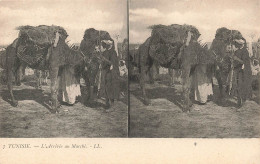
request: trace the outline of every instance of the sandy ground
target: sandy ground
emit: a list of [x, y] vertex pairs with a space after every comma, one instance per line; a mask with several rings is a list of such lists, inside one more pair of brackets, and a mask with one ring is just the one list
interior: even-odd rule
[[22, 83], [22, 86], [14, 87], [14, 93], [19, 102], [19, 107], [12, 107], [9, 102], [9, 96], [6, 85], [0, 85], [0, 137], [25, 138], [35, 137], [39, 138], [50, 137], [121, 137], [127, 137], [127, 131], [128, 127], [127, 122], [128, 115], [127, 111], [126, 98], [124, 98], [120, 101], [116, 101], [115, 104], [114, 111], [107, 113], [104, 109], [104, 100], [101, 99], [97, 100], [95, 105], [91, 107], [80, 102], [77, 103], [73, 106], [62, 105], [58, 114], [52, 114], [49, 110], [50, 90], [50, 86], [43, 86], [43, 90], [37, 90], [33, 87], [36, 85], [34, 81], [29, 81]]
[[166, 78], [166, 81], [158, 81], [154, 84], [147, 84], [147, 94], [151, 101], [151, 105], [147, 106], [143, 105], [141, 91], [139, 85], [136, 83], [131, 83], [130, 88], [131, 95], [130, 96], [130, 126], [129, 137], [163, 137], [186, 138], [245, 138], [260, 137], [260, 105], [253, 100], [247, 101], [243, 107], [239, 109], [236, 108], [236, 104], [234, 99], [230, 98], [224, 103], [220, 103], [216, 97], [219, 95], [217, 87], [214, 87], [214, 94], [213, 101], [208, 102], [206, 105], [202, 105], [194, 104], [191, 109], [191, 113], [183, 113], [181, 109], [182, 100], [181, 89], [182, 88], [180, 84], [176, 84], [174, 87], [170, 87]]

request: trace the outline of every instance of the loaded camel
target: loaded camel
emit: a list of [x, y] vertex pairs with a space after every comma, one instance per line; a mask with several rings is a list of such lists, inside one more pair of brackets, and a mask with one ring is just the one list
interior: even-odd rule
[[145, 74], [151, 72], [150, 70], [152, 66], [155, 61], [161, 66], [166, 68], [175, 69], [179, 69], [182, 71], [182, 75], [183, 83], [182, 82], [184, 99], [183, 106], [183, 111], [189, 111], [192, 104], [189, 97], [190, 93], [191, 85], [191, 77], [196, 66], [200, 64], [208, 64], [208, 70], [211, 70], [212, 66], [214, 62], [212, 55], [208, 50], [197, 41], [200, 35], [199, 31], [193, 26], [189, 25], [180, 25], [174, 24], [169, 26], [161, 25], [157, 25], [151, 26], [152, 32], [151, 36], [142, 44], [140, 46], [138, 50], [139, 62], [138, 64], [140, 72], [140, 76], [139, 76], [141, 88], [144, 100], [144, 104], [146, 105], [150, 104], [150, 101], [147, 97], [145, 87]]
[[[65, 41], [68, 35], [66, 31], [62, 27], [56, 26], [49, 26], [41, 25], [36, 27], [28, 26], [21, 26], [16, 29], [20, 30], [19, 36], [12, 44], [8, 46], [6, 50], [7, 56], [6, 60], [7, 70], [7, 83], [11, 98], [11, 105], [16, 106], [18, 105], [18, 103], [14, 96], [13, 91], [12, 80], [13, 72], [16, 72], [21, 67], [21, 63], [25, 62], [30, 68], [40, 70], [48, 70], [51, 82], [50, 86], [51, 90], [51, 103], [52, 112], [54, 113], [58, 112], [58, 106], [59, 104], [57, 98], [58, 89], [57, 86], [58, 81], [57, 80], [59, 70], [62, 66], [69, 65], [73, 66], [81, 74], [88, 63], [88, 57], [83, 52], [78, 50], [74, 50], [67, 45]], [[98, 35], [94, 34], [99, 40], [106, 40], [107, 35]], [[93, 44], [97, 45], [98, 43]]]

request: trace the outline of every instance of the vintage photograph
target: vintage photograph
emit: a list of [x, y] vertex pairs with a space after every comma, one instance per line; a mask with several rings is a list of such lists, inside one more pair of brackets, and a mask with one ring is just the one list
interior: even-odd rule
[[129, 10], [129, 61], [130, 125], [129, 137], [141, 137], [150, 138], [154, 137], [185, 138], [260, 138], [259, 73], [260, 41], [260, 0], [242, 1], [222, 0], [218, 1], [210, 0], [141, 0], [131, 0]]
[[0, 0], [0, 57], [1, 61], [0, 76], [0, 138], [58, 138], [116, 137], [128, 137], [127, 79], [128, 73], [126, 66], [127, 40], [127, 2], [120, 0], [100, 0], [54, 1], [49, 0], [35, 1], [16, 1]]
[[239, 0], [235, 1], [191, 0], [128, 0], [102, 0], [52, 1], [48, 0], [36, 1], [16, 1], [0, 0], [0, 49], [0, 138], [86, 138], [90, 137], [175, 138], [256, 138], [260, 136], [259, 86], [260, 30], [260, 22], [259, 18], [260, 2], [256, 0], [247, 1]]

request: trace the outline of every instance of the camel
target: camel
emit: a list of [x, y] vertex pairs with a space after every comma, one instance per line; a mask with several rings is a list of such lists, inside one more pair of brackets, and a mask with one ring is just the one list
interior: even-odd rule
[[174, 24], [169, 26], [159, 25], [152, 26], [152, 35], [142, 44], [140, 46], [138, 50], [139, 62], [138, 64], [140, 72], [139, 76], [140, 84], [143, 96], [143, 101], [145, 105], [149, 105], [150, 101], [147, 97], [145, 89], [145, 81], [144, 76], [148, 73], [150, 77], [152, 75], [150, 70], [155, 62], [159, 64], [160, 66], [171, 69], [179, 69], [182, 71], [182, 75], [183, 83], [182, 82], [184, 99], [183, 106], [183, 112], [190, 111], [190, 107], [192, 104], [189, 97], [191, 86], [191, 78], [193, 71], [198, 64], [207, 64], [209, 73], [211, 69], [214, 62], [212, 57], [212, 53], [208, 51], [205, 45], [202, 46], [197, 40], [200, 35], [199, 31], [193, 26], [187, 25], [178, 25]]
[[[107, 31], [98, 31], [92, 28], [90, 29], [88, 35], [84, 37], [87, 41], [86, 45], [87, 49], [76, 50], [68, 46], [65, 40], [68, 36], [66, 32], [62, 27], [56, 26], [36, 26], [43, 29], [50, 33], [51, 30], [55, 29], [54, 42], [50, 41], [50, 38], [47, 37], [47, 44], [46, 42], [46, 38], [40, 38], [36, 44], [30, 36], [25, 32], [20, 32], [19, 36], [12, 44], [7, 47], [7, 56], [6, 60], [7, 66], [7, 79], [8, 87], [11, 97], [11, 104], [17, 107], [18, 103], [13, 94], [12, 79], [12, 72], [16, 72], [19, 71], [22, 62], [26, 62], [27, 65], [33, 69], [42, 70], [48, 70], [51, 83], [50, 85], [51, 91], [51, 103], [52, 112], [56, 113], [60, 111], [58, 111], [57, 89], [57, 81], [58, 73], [60, 68], [66, 65], [70, 65], [74, 67], [78, 75], [84, 75], [85, 69], [90, 64], [93, 57], [89, 57], [88, 55], [96, 52], [98, 46], [102, 40], [112, 40]], [[36, 63], [28, 62], [32, 60], [30, 57], [26, 59], [24, 56], [29, 56], [36, 51], [30, 51], [30, 48], [34, 48], [36, 46], [38, 55], [40, 59]], [[25, 30], [32, 28], [31, 26], [22, 26], [18, 29], [26, 29]]]
[[225, 99], [228, 89], [229, 88], [224, 88], [224, 86], [228, 86], [228, 76], [230, 72], [231, 68], [231, 58], [230, 54], [232, 50], [232, 45], [234, 44], [234, 40], [237, 39], [243, 39], [245, 40], [240, 32], [236, 30], [230, 30], [224, 27], [217, 29], [215, 37], [210, 47], [210, 51], [213, 52], [215, 59], [215, 71], [214, 73], [217, 80], [220, 92], [220, 96], [219, 97], [221, 101]]
[[[54, 43], [48, 42], [40, 45], [39, 43], [34, 42], [32, 38], [25, 32], [21, 30], [18, 38], [14, 40], [12, 44], [8, 46], [6, 50], [7, 56], [6, 60], [7, 78], [7, 83], [11, 98], [11, 105], [15, 107], [18, 105], [18, 101], [15, 98], [13, 94], [12, 78], [13, 74], [12, 72], [16, 72], [20, 70], [21, 64], [24, 62], [33, 69], [42, 70], [47, 70], [50, 72], [51, 86], [50, 85], [51, 91], [51, 108], [54, 113], [58, 112], [57, 89], [57, 79], [59, 68], [63, 66], [68, 64], [73, 66], [84, 65], [84, 57], [81, 52], [73, 50], [65, 43], [65, 39], [66, 39], [68, 35], [64, 29], [58, 26], [37, 26], [39, 27], [47, 29], [50, 27], [57, 29], [54, 35], [55, 37]], [[34, 58], [30, 57], [37, 52], [39, 57], [37, 62], [28, 62]], [[28, 26], [21, 26], [20, 29], [29, 29], [34, 27]], [[27, 54], [27, 58], [23, 57]], [[30, 48], [33, 49], [30, 52]], [[17, 81], [21, 81], [18, 78]]]

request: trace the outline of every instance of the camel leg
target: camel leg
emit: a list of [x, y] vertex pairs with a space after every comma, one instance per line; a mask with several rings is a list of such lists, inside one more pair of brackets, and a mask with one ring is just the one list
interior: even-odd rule
[[44, 82], [43, 80], [44, 85], [47, 85], [48, 77], [48, 72], [46, 71], [44, 71]]
[[218, 83], [220, 94], [219, 96], [220, 100], [223, 100], [224, 96], [225, 96], [223, 90], [223, 84], [221, 78], [221, 74], [218, 70], [216, 73], [216, 78]]
[[183, 83], [183, 79], [181, 78], [182, 76], [182, 71], [181, 70], [177, 70], [178, 75], [177, 76], [177, 80], [181, 85]]
[[21, 66], [22, 68], [21, 69], [22, 73], [21, 77], [21, 81], [24, 79], [25, 75], [26, 63], [23, 62], [21, 65], [23, 66]]
[[58, 76], [59, 67], [51, 67], [50, 71], [51, 87], [51, 94], [52, 108], [53, 112], [57, 113], [58, 112], [59, 112], [57, 108], [58, 108], [58, 104], [59, 104], [57, 99], [58, 89], [58, 80], [57, 76]]
[[146, 65], [145, 67], [141, 67], [141, 73], [139, 78], [140, 80], [140, 84], [144, 100], [144, 105], [149, 105], [151, 103], [149, 99], [148, 99], [146, 95], [145, 84], [145, 76], [148, 69], [148, 68]]
[[37, 89], [41, 89], [42, 87], [42, 71], [38, 70], [37, 71]]
[[16, 72], [15, 75], [15, 81], [17, 86], [20, 86], [21, 84], [22, 74], [22, 70], [23, 68], [22, 63], [21, 65], [19, 61], [16, 63], [18, 64], [17, 69], [15, 72]]
[[184, 112], [189, 111], [190, 111], [190, 107], [192, 106], [192, 103], [189, 97], [190, 93], [191, 85], [191, 81], [190, 72], [191, 66], [186, 66], [183, 70], [182, 74], [183, 80], [183, 93], [184, 99], [183, 110]]
[[154, 79], [155, 77], [154, 74], [155, 76], [154, 72], [155, 71], [156, 71], [154, 67], [154, 64], [152, 67], [148, 68], [148, 72], [149, 80], [150, 84], [154, 84]]
[[89, 72], [87, 72], [84, 77], [85, 82], [86, 86], [87, 95], [86, 100], [87, 102], [91, 101], [92, 97], [91, 88], [90, 80], [91, 82], [90, 77], [90, 76]]
[[175, 74], [175, 70], [169, 68], [168, 70], [170, 78], [170, 85], [173, 86], [174, 86], [174, 80]]
[[8, 47], [7, 49], [7, 53], [6, 64], [7, 62], [6, 70], [7, 84], [8, 88], [11, 98], [11, 105], [16, 107], [18, 105], [18, 101], [16, 100], [15, 99], [13, 93], [13, 86], [12, 82], [13, 76], [13, 69], [15, 62], [16, 58], [17, 59], [15, 51], [15, 48], [11, 47]]

